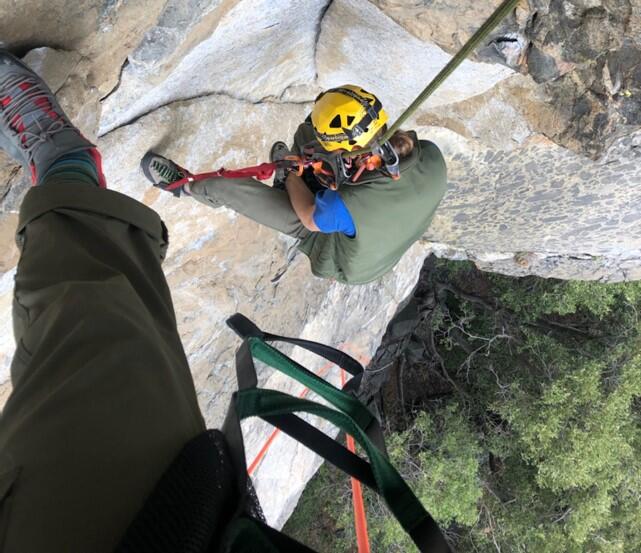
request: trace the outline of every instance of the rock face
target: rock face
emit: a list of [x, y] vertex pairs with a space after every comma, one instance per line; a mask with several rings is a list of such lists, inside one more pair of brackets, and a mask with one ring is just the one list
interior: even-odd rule
[[108, 93], [117, 81], [120, 68], [127, 56], [141, 41], [146, 30], [158, 20], [167, 0], [148, 0], [143, 3], [118, 0], [77, 0], [71, 3], [64, 0], [37, 0], [19, 1], [9, 0], [0, 4], [0, 20], [2, 24], [1, 44], [21, 54], [36, 46], [46, 45], [57, 49], [75, 51], [90, 62], [91, 70], [84, 78], [88, 86], [97, 88], [101, 96]]
[[[641, 7], [638, 2], [626, 0], [522, 0], [514, 14], [506, 19], [493, 34], [486, 47], [477, 52], [477, 59], [499, 61], [530, 77], [541, 86], [538, 92], [546, 95], [556, 114], [554, 126], [546, 119], [531, 129], [574, 151], [596, 158], [602, 155], [615, 139], [641, 127]], [[375, 4], [419, 38], [433, 41], [450, 52], [456, 51], [501, 1], [495, 0], [479, 3], [471, 3], [459, 0], [436, 0], [427, 2], [405, 3], [392, 0], [374, 0]]]
[[[533, 139], [511, 152], [486, 150], [473, 155], [457, 154], [450, 159], [450, 190], [424, 239], [443, 243], [430, 245], [434, 252], [450, 258], [473, 259], [481, 269], [518, 275], [534, 274], [553, 278], [616, 281], [641, 279], [641, 201], [639, 194], [641, 183], [641, 131], [615, 142], [603, 159], [597, 162], [586, 159], [546, 140]], [[533, 250], [533, 242], [541, 247]], [[569, 252], [570, 243], [574, 253]]]
[[[350, 82], [358, 82], [365, 88], [377, 92], [392, 117], [399, 116], [448, 61], [451, 57], [438, 47], [415, 38], [402, 27], [393, 23], [390, 19], [368, 2], [339, 0], [332, 2], [324, 17], [316, 51], [316, 64], [319, 84], [324, 89]], [[466, 61], [426, 103], [425, 107], [437, 107], [465, 100], [488, 90], [514, 73], [502, 66]], [[386, 71], [372, 71], [372, 60]], [[365, 45], [365, 37], [376, 37]], [[389, 87], [390, 80], [395, 81], [394, 88]], [[412, 60], [411, 66], [403, 60]]]
[[490, 0], [472, 3], [459, 0], [425, 0], [421, 2], [404, 2], [400, 0], [372, 0], [372, 3], [418, 38], [427, 42], [432, 42], [453, 55], [463, 45], [502, 2], [502, 0]]
[[593, 157], [600, 155], [613, 139], [631, 129], [641, 127], [641, 56], [640, 9], [637, 2], [620, 1], [608, 2], [577, 0], [558, 2], [537, 0], [534, 4], [532, 15], [525, 32], [531, 43], [527, 60], [528, 72], [537, 82], [544, 83], [558, 108], [565, 116], [566, 127], [550, 138], [576, 151], [583, 151]]
[[[321, 89], [356, 81], [364, 87], [379, 91], [388, 91], [389, 73], [371, 70], [371, 58], [383, 67], [395, 68], [399, 60], [412, 59], [419, 65], [411, 71], [398, 76], [397, 86], [382, 100], [392, 113], [400, 113], [450, 58], [440, 48], [419, 41], [366, 1], [344, 0], [329, 2], [325, 0], [303, 0], [284, 18], [290, 7], [289, 0], [241, 0], [218, 20], [215, 32], [195, 47], [173, 67], [166, 68], [164, 79], [158, 80], [158, 71], [150, 71], [149, 67], [162, 71], [163, 63], [141, 64], [138, 60], [140, 49], [136, 51], [123, 71], [120, 87], [104, 103], [100, 133], [105, 133], [151, 110], [176, 100], [212, 94], [226, 94], [253, 102], [282, 100], [311, 102]], [[503, 67], [468, 63], [433, 97], [431, 106], [465, 99], [488, 89], [512, 73]], [[376, 36], [378, 40], [369, 42], [366, 49], [360, 46], [366, 36]], [[141, 51], [146, 52], [151, 48], [145, 44]], [[250, 11], [255, 15], [248, 19], [246, 15]]]
[[[341, 347], [366, 362], [375, 351], [389, 319], [414, 286], [422, 262], [429, 253], [475, 261], [481, 268], [508, 273], [611, 281], [641, 278], [641, 133], [635, 132], [639, 84], [638, 65], [639, 9], [624, 2], [525, 2], [497, 31], [489, 45], [461, 67], [407, 125], [440, 145], [448, 162], [450, 187], [431, 228], [389, 275], [367, 286], [351, 287], [311, 277], [306, 258], [295, 253], [293, 241], [223, 209], [214, 211], [188, 199], [176, 199], [148, 186], [138, 168], [140, 158], [151, 147], [195, 171], [249, 165], [266, 159], [273, 140], [290, 138], [321, 89], [353, 81], [377, 93], [394, 119], [499, 2], [491, 0], [482, 8], [457, 0], [412, 3], [358, 0], [170, 0], [139, 3], [87, 0], [73, 4], [29, 0], [0, 8], [6, 44], [22, 52], [37, 45], [25, 58], [56, 90], [64, 108], [89, 137], [97, 138], [110, 188], [127, 193], [157, 210], [170, 228], [170, 251], [164, 267], [173, 295], [179, 330], [192, 368], [201, 406], [210, 426], [220, 425], [235, 381], [233, 354], [239, 342], [224, 324], [225, 318], [239, 310], [273, 333], [301, 336]], [[14, 347], [10, 319], [11, 294], [18, 253], [12, 241], [19, 204], [29, 184], [16, 164], [0, 159], [0, 406], [9, 394], [9, 366]], [[253, 475], [269, 521], [278, 526], [285, 521], [319, 460], [280, 435]], [[244, 426], [250, 463], [271, 431], [251, 420]], [[299, 393], [299, 387], [264, 369], [259, 376], [268, 386]], [[310, 356], [299, 357], [306, 365], [325, 374], [329, 368]], [[595, 6], [606, 10], [607, 25], [594, 25]], [[592, 134], [598, 114], [607, 112], [607, 122]], [[577, 87], [565, 101], [562, 87]], [[571, 50], [560, 48], [571, 38], [576, 43]], [[584, 110], [576, 106], [585, 99], [591, 104]]]
[[[176, 60], [157, 37], [166, 34], [181, 33], [181, 27], [173, 17], [167, 17], [175, 27], [157, 26], [148, 32], [143, 43], [129, 58], [130, 63], [123, 69], [120, 87], [105, 101], [101, 129], [103, 134], [151, 110], [176, 100], [217, 93], [230, 95], [253, 102], [278, 97], [290, 86], [300, 85], [313, 81], [315, 76], [313, 61], [316, 31], [325, 4], [325, 0], [303, 0], [283, 18], [290, 7], [291, 2], [280, 0], [240, 0], [236, 2], [211, 2], [214, 12], [206, 16], [212, 23], [201, 30], [202, 40]], [[170, 2], [180, 6], [182, 2]]]

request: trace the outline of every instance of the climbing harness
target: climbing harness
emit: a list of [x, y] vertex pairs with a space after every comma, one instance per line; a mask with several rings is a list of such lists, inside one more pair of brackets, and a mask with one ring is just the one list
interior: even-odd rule
[[343, 185], [350, 185], [357, 184], [362, 174], [366, 171], [381, 171], [395, 180], [400, 179], [399, 159], [392, 145], [388, 142], [378, 146], [374, 153], [367, 153], [350, 158], [344, 158], [340, 152], [328, 153], [315, 150], [313, 144], [303, 148], [304, 154], [302, 160], [304, 168], [310, 167], [317, 181], [324, 186], [331, 189], [336, 189]]

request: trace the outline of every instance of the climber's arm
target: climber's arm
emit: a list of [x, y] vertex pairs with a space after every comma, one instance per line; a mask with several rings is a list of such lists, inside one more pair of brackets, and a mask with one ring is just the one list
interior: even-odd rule
[[286, 187], [293, 209], [303, 225], [309, 230], [313, 232], [318, 232], [320, 230], [314, 221], [313, 217], [315, 208], [315, 198], [313, 194], [302, 179], [302, 178], [292, 173], [287, 176]]

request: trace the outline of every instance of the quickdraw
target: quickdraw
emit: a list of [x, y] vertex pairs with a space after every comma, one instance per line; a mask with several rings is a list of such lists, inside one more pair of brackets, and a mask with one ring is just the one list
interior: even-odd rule
[[[344, 184], [355, 184], [365, 171], [375, 171], [387, 166], [389, 175], [396, 180], [401, 177], [398, 171], [398, 158], [390, 144], [387, 150], [381, 149], [379, 154], [368, 153], [356, 158], [343, 158], [340, 153], [332, 154], [317, 152], [307, 154], [303, 157], [299, 156], [286, 156], [283, 160], [232, 170], [221, 168], [215, 171], [197, 174], [193, 174], [181, 167], [185, 177], [166, 186], [167, 192], [182, 188], [185, 184], [213, 178], [245, 178], [252, 177], [261, 180], [268, 180], [273, 176], [277, 168], [284, 165], [291, 169], [297, 176], [302, 176], [306, 168], [311, 168], [319, 183], [328, 188], [334, 189]], [[385, 155], [389, 158], [393, 154], [395, 158], [395, 166], [389, 166], [383, 160]], [[397, 172], [392, 173], [389, 168]]]
[[215, 171], [196, 174], [192, 174], [187, 170], [181, 167], [180, 168], [185, 175], [182, 179], [173, 182], [165, 187], [164, 189], [168, 191], [173, 191], [181, 188], [186, 184], [213, 178], [246, 178], [250, 177], [262, 180], [267, 180], [271, 178], [279, 166], [285, 165], [293, 170], [298, 176], [302, 176], [305, 168], [312, 167], [315, 173], [329, 175], [333, 174], [322, 168], [322, 162], [314, 160], [306, 160], [298, 156], [288, 156], [277, 162], [262, 163], [258, 165], [239, 169], [229, 170], [223, 167]]
[[262, 163], [258, 165], [234, 170], [228, 170], [224, 168], [211, 172], [197, 174], [193, 174], [181, 167], [181, 169], [184, 173], [185, 177], [166, 186], [164, 190], [171, 191], [182, 188], [185, 184], [204, 180], [212, 178], [239, 178], [254, 177], [260, 180], [267, 180], [272, 177], [277, 167], [277, 163]]

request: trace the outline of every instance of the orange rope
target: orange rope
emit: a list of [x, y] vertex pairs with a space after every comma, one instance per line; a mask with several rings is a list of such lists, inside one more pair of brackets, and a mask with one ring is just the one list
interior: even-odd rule
[[[351, 481], [353, 501], [353, 506], [355, 526], [357, 542], [358, 553], [370, 553], [370, 545], [368, 536], [367, 523], [361, 485], [360, 481], [352, 477]], [[355, 443], [352, 436], [346, 435], [347, 448], [353, 453], [355, 453]], [[341, 386], [345, 386], [345, 371], [341, 368]]]
[[247, 470], [248, 474], [251, 476], [264, 457], [271, 446], [272, 443], [278, 435], [281, 432], [279, 428], [275, 428], [255, 458], [250, 465]]
[[[357, 479], [351, 477], [351, 481], [353, 500], [353, 505], [358, 553], [370, 553], [370, 546], [369, 542], [366, 517], [361, 484]], [[253, 474], [267, 453], [274, 441], [281, 432], [279, 428], [275, 428], [270, 435], [250, 465], [247, 470], [249, 475]], [[335, 364], [328, 362], [319, 369], [317, 376], [324, 377], [329, 371], [329, 369]], [[352, 436], [348, 435], [346, 436], [348, 450], [355, 454], [355, 444]], [[346, 380], [345, 371], [341, 368], [341, 388], [345, 385]], [[309, 388], [304, 388], [299, 395], [300, 399], [306, 397], [309, 392]], [[361, 355], [357, 355], [358, 360], [365, 365], [369, 362]]]
[[[268, 451], [276, 437], [280, 434], [281, 430], [277, 428], [275, 428], [270, 435], [261, 449], [247, 469], [249, 475], [252, 475]], [[321, 377], [324, 377], [333, 365], [330, 361], [320, 368], [317, 374]], [[305, 398], [309, 392], [309, 388], [304, 388], [298, 397], [301, 398]]]

